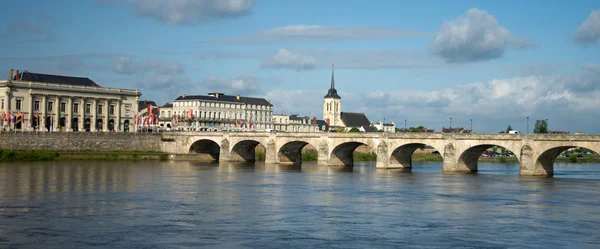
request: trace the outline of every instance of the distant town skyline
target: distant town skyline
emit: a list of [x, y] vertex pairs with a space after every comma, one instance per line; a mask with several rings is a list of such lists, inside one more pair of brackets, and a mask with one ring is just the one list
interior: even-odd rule
[[364, 112], [371, 121], [394, 121], [402, 129], [406, 118], [408, 127], [421, 125], [438, 130], [448, 126], [469, 128], [472, 118], [474, 132], [496, 133], [510, 126], [525, 133], [527, 116], [531, 133], [536, 120], [548, 119], [548, 129], [599, 134], [600, 88], [600, 5], [595, 1], [566, 2], [562, 1], [463, 1], [459, 2], [437, 1], [336, 1], [166, 0], [14, 1], [3, 2], [0, 30], [0, 66], [7, 76], [10, 68], [42, 73], [89, 77], [103, 87], [141, 89], [144, 99], [156, 101], [159, 105], [172, 101], [182, 94], [203, 94], [217, 92], [267, 98], [274, 106], [274, 113], [295, 113], [323, 118], [323, 98], [330, 86], [331, 66], [335, 64], [335, 81], [344, 111]]

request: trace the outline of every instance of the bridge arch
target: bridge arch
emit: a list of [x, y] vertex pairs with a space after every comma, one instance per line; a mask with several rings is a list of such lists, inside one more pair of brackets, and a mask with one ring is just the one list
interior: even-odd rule
[[360, 146], [364, 145], [370, 148], [368, 144], [361, 142], [353, 141], [349, 141], [351, 142], [346, 142], [338, 144], [332, 151], [330, 155], [330, 165], [349, 166], [353, 166], [354, 160], [353, 154], [356, 149]]
[[220, 148], [219, 144], [212, 140], [208, 139], [201, 139], [192, 143], [189, 149], [189, 153], [196, 153], [201, 155], [202, 159], [203, 160], [212, 161], [216, 160], [217, 161], [219, 160], [220, 152]]
[[535, 162], [535, 168], [539, 173], [539, 175], [545, 175], [552, 176], [554, 173], [554, 163], [557, 157], [562, 153], [570, 149], [579, 147], [587, 149], [596, 153], [598, 153], [598, 150], [596, 150], [581, 146], [576, 146], [559, 146], [548, 149], [540, 153]]
[[[258, 141], [254, 140], [243, 140], [236, 143], [232, 148], [230, 153], [231, 161], [246, 162], [256, 162], [256, 147], [262, 144]], [[263, 145], [262, 146], [263, 148], [267, 148]]]
[[495, 147], [499, 147], [504, 148], [509, 151], [520, 161], [518, 155], [520, 155], [520, 151], [514, 151], [504, 146], [493, 144], [481, 144], [479, 145], [472, 146], [463, 151], [460, 155], [457, 163], [458, 168], [464, 171], [477, 172], [478, 170], [478, 161], [484, 152], [491, 148]]
[[[410, 143], [401, 145], [393, 150], [389, 158], [389, 167], [394, 168], [403, 168], [407, 169], [412, 168], [412, 157], [414, 153], [417, 149], [426, 148], [424, 147], [429, 146], [439, 153], [442, 151], [435, 147], [424, 143]], [[439, 156], [443, 158], [442, 154]]]
[[302, 163], [302, 150], [307, 146], [314, 148], [315, 152], [317, 147], [305, 141], [297, 140], [288, 142], [281, 146], [277, 152], [277, 156], [280, 163], [298, 164]]

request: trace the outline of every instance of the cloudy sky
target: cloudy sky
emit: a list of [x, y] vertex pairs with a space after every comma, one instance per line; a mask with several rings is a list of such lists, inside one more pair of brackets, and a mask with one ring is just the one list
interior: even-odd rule
[[35, 72], [89, 77], [102, 86], [141, 89], [144, 99], [165, 103], [182, 94], [203, 94], [214, 91], [267, 98], [275, 105], [275, 112], [322, 117], [322, 99], [329, 88], [332, 64], [335, 64], [336, 87], [342, 98], [342, 111], [365, 112], [371, 121], [395, 121], [399, 127], [421, 125], [438, 130], [447, 125], [469, 127], [471, 118], [475, 132], [498, 132], [509, 125], [521, 131], [526, 131], [526, 117], [530, 117], [530, 131], [536, 119], [549, 119], [549, 129], [600, 133], [600, 3], [596, 1], [368, 1], [192, 0], [65, 0], [59, 1], [5, 0], [0, 11], [0, 69], [7, 71], [11, 68]]

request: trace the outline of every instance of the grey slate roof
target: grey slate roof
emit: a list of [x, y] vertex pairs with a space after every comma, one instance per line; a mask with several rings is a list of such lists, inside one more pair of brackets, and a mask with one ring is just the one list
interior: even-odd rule
[[93, 81], [88, 78], [80, 77], [67, 76], [55, 75], [43, 74], [28, 72], [22, 72], [20, 81], [29, 81], [49, 83], [62, 84], [66, 84], [78, 86], [101, 87]]
[[363, 126], [363, 127], [365, 130], [365, 132], [376, 132], [379, 130], [375, 127], [371, 126]]
[[317, 120], [317, 124], [319, 128], [320, 129], [318, 130], [329, 131], [329, 127], [326, 121], [324, 120]]
[[270, 102], [263, 98], [245, 97], [240, 97], [241, 101], [247, 104], [256, 105], [273, 106]]
[[328, 98], [341, 99], [341, 97], [337, 94], [337, 90], [335, 89], [334, 82], [334, 72], [332, 68], [332, 70], [331, 85], [326, 96], [324, 96], [324, 98]]
[[219, 93], [219, 97], [208, 95], [190, 95], [180, 96], [174, 100], [204, 100], [222, 102], [231, 102], [242, 103], [251, 105], [255, 105], [274, 106], [270, 102], [263, 98], [245, 97], [240, 97], [239, 101], [236, 96], [223, 94]]
[[173, 104], [171, 103], [167, 103], [162, 106], [160, 107], [163, 108], [169, 108], [173, 107]]
[[305, 119], [305, 117], [299, 117], [298, 114], [293, 114], [295, 115], [290, 115], [289, 118], [289, 120], [298, 120], [300, 121]]
[[341, 119], [343, 123], [344, 123], [346, 127], [365, 127], [365, 129], [370, 126], [370, 122], [364, 113], [343, 112], [341, 112]]

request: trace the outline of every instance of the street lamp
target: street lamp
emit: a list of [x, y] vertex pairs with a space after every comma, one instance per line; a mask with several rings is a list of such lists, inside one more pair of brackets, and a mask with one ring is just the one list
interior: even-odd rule
[[407, 119], [405, 119], [405, 124], [404, 128], [406, 131], [407, 127]]
[[548, 119], [545, 119], [546, 123], [546, 129], [547, 133], [549, 133], [548, 124]]
[[452, 117], [450, 117], [450, 124], [449, 128], [453, 128], [451, 127], [452, 121]]
[[527, 135], [529, 132], [529, 117], [527, 117]]
[[470, 130], [470, 132], [471, 134], [473, 130], [472, 126], [473, 128], [472, 123], [472, 121], [474, 120], [470, 119], [470, 127], [471, 125]]

